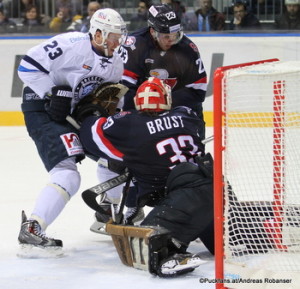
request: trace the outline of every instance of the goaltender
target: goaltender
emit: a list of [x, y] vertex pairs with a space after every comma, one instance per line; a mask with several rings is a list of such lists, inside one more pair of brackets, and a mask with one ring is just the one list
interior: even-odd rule
[[132, 223], [124, 218], [122, 225], [110, 222], [106, 226], [106, 230], [112, 237], [122, 262], [127, 265], [147, 270], [151, 273], [164, 277], [170, 277], [190, 272], [203, 263], [199, 256], [191, 254], [186, 251], [191, 241], [200, 238], [212, 254], [213, 252], [213, 198], [212, 175], [212, 157], [208, 154], [204, 155], [204, 148], [199, 135], [201, 121], [197, 115], [192, 109], [182, 106], [171, 109], [172, 101], [170, 87], [158, 78], [151, 77], [139, 86], [134, 99], [136, 110], [123, 111], [109, 117], [103, 117], [101, 106], [98, 112], [94, 106], [79, 109], [74, 117], [81, 124], [80, 135], [81, 143], [88, 152], [98, 157], [108, 157], [125, 165], [134, 178], [134, 183], [137, 189], [137, 202], [136, 206], [141, 207], [146, 205], [154, 207], [139, 226], [127, 225]]

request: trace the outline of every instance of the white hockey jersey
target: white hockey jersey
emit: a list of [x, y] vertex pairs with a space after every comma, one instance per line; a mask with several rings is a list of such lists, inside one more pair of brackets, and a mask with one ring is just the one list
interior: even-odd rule
[[81, 99], [92, 91], [96, 87], [105, 82], [112, 82], [116, 83], [121, 80], [123, 72], [123, 63], [116, 50], [112, 57], [106, 57], [98, 54], [94, 50], [91, 43], [90, 38], [88, 33], [75, 32], [71, 32], [57, 35], [30, 49], [22, 60], [18, 69], [19, 76], [26, 86], [29, 86], [40, 98], [44, 98], [45, 94], [51, 91], [51, 87], [59, 85], [69, 85], [73, 90], [73, 107]]

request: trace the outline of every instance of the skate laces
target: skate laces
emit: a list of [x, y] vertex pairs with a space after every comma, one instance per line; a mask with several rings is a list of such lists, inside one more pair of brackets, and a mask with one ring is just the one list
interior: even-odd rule
[[29, 224], [28, 231], [32, 234], [33, 234], [44, 239], [50, 240], [54, 240], [54, 239], [47, 236], [46, 235], [44, 231], [42, 231], [41, 227], [37, 221], [33, 220], [29, 220], [27, 221]]

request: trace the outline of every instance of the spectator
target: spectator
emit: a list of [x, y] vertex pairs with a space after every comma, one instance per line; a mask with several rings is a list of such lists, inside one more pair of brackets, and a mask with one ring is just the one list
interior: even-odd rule
[[1, 8], [0, 10], [0, 33], [12, 33], [16, 32], [16, 23], [8, 18], [5, 13]]
[[72, 22], [72, 23], [67, 29], [67, 31], [80, 31], [85, 33], [89, 31], [90, 24], [90, 20], [92, 16], [97, 10], [101, 8], [101, 6], [99, 2], [95, 1], [90, 1], [87, 8], [88, 15], [83, 19], [77, 19], [77, 20]]
[[285, 0], [285, 10], [281, 16], [275, 20], [275, 27], [276, 29], [287, 30], [299, 30], [300, 28], [300, 0]]
[[8, 15], [8, 13], [10, 10], [11, 4], [11, 0], [0, 0], [0, 11], [1, 11], [6, 15]]
[[49, 25], [50, 30], [53, 32], [65, 32], [72, 22], [74, 22], [77, 20], [82, 18], [82, 16], [80, 15], [76, 15], [72, 17], [72, 11], [70, 3], [61, 3], [58, 8], [59, 9], [56, 17], [54, 17], [51, 21]]
[[63, 5], [67, 6], [66, 5], [71, 7], [72, 15], [73, 16], [77, 14], [82, 15], [85, 13], [83, 12], [87, 10], [88, 3], [86, 3], [91, 1], [75, 0], [53, 0], [51, 1], [55, 2], [55, 6], [56, 12], [62, 4]]
[[147, 26], [147, 17], [148, 9], [149, 9], [151, 5], [149, 2], [145, 1], [140, 1], [137, 10], [137, 14], [134, 15], [130, 20], [130, 24], [128, 28], [129, 31], [133, 31], [139, 29], [139, 28]]
[[200, 8], [195, 11], [186, 13], [184, 17], [183, 23], [185, 31], [217, 31], [224, 30], [225, 26], [225, 16], [221, 13], [216, 10], [212, 5], [212, 0], [199, 0]]
[[28, 5], [25, 11], [25, 15], [24, 19], [22, 23], [22, 32], [32, 33], [39, 32], [45, 32], [46, 28], [46, 26], [42, 18], [39, 13], [38, 7], [33, 5]]
[[247, 7], [245, 3], [243, 2], [237, 1], [233, 6], [233, 11], [234, 15], [232, 20], [231, 21], [229, 26], [229, 30], [244, 30], [259, 29], [260, 27], [260, 23], [256, 16], [252, 13], [247, 11]]
[[182, 19], [186, 10], [185, 6], [181, 4], [181, 2], [177, 0], [161, 0], [161, 4], [165, 4], [169, 6], [174, 12], [175, 10], [176, 15], [181, 19]]
[[111, 2], [106, 1], [102, 1], [104, 2], [101, 2], [101, 6], [104, 10], [104, 8], [109, 8], [113, 6], [109, 3]]
[[281, 0], [273, 1], [275, 0], [254, 0], [251, 2], [252, 8], [251, 6], [251, 11], [255, 14], [257, 14], [264, 17], [270, 15], [275, 14], [279, 14], [281, 11]]
[[26, 9], [29, 5], [33, 5], [36, 6], [40, 14], [40, 10], [42, 6], [41, 0], [12, 0], [12, 6], [11, 13], [11, 17], [16, 18], [21, 18], [21, 19], [25, 18], [26, 10]]

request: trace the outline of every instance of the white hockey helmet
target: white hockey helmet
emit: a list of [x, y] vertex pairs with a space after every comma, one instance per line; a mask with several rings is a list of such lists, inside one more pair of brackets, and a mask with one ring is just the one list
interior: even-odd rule
[[103, 8], [105, 9], [100, 9], [95, 12], [92, 17], [90, 21], [90, 27], [89, 31], [91, 34], [93, 38], [97, 30], [101, 30], [103, 39], [102, 46], [105, 41], [110, 33], [112, 33], [121, 34], [122, 36], [120, 40], [120, 45], [124, 43], [126, 39], [127, 33], [126, 24], [121, 16], [118, 12], [113, 9], [109, 8]]

